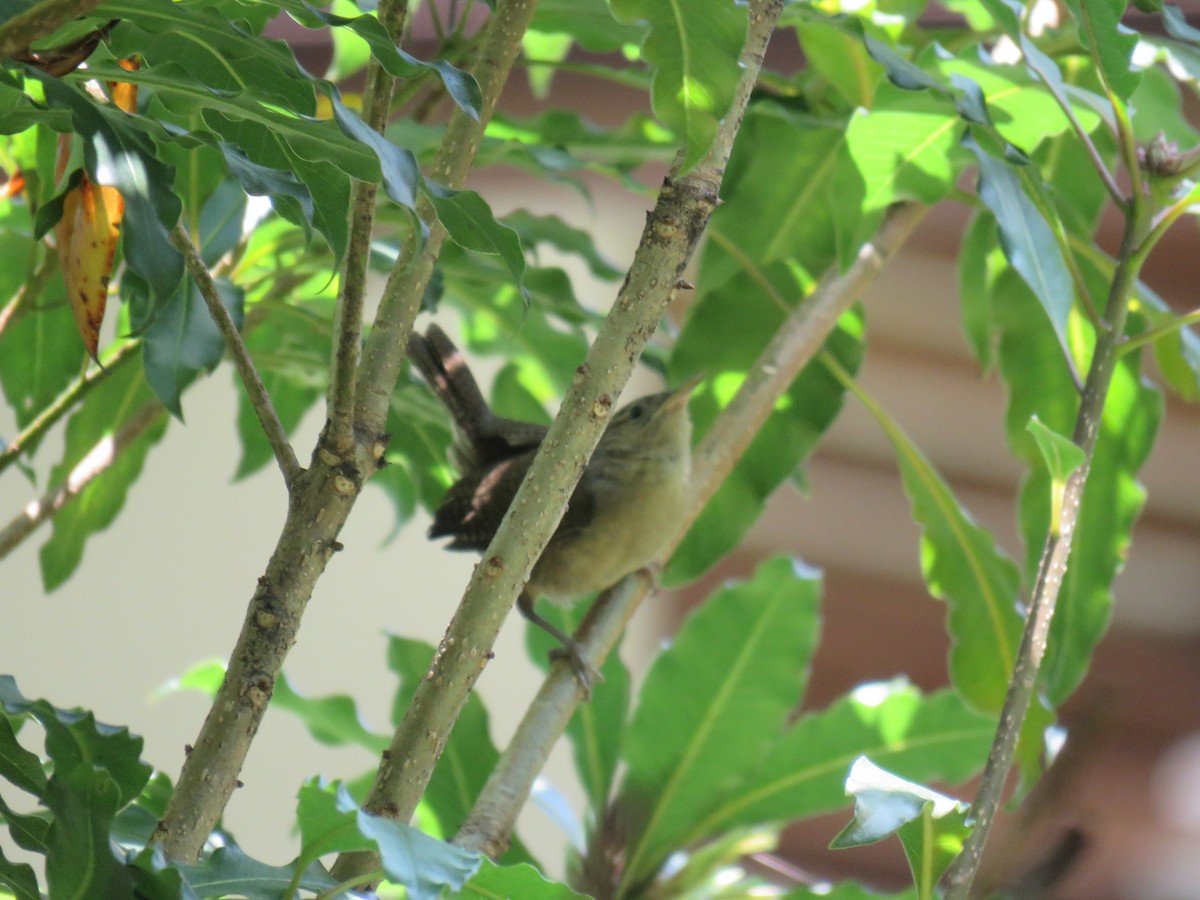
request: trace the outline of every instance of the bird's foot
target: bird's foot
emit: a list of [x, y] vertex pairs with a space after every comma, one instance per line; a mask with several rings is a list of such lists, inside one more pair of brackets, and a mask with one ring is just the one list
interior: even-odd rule
[[583, 691], [583, 697], [585, 701], [591, 700], [592, 690], [592, 685], [603, 680], [602, 674], [583, 658], [579, 645], [571, 639], [560, 647], [549, 650], [551, 660], [565, 660], [571, 668], [573, 674]]

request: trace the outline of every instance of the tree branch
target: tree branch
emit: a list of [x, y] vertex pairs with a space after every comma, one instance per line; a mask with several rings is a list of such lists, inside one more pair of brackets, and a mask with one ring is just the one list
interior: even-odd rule
[[[667, 557], [726, 477], [771, 412], [777, 400], [823, 344], [841, 314], [851, 306], [897, 252], [928, 208], [912, 202], [892, 207], [875, 237], [843, 275], [828, 276], [809, 298], [793, 310], [751, 368], [738, 393], [718, 417], [693, 454], [693, 504]], [[571, 672], [556, 666], [530, 706], [454, 841], [492, 855], [503, 849], [540, 770], [581, 699]], [[602, 595], [577, 634], [585, 661], [598, 669], [650, 587], [636, 572]]]
[[11, 59], [23, 55], [33, 43], [71, 21], [86, 15], [103, 0], [45, 0], [40, 3], [9, 19], [0, 26], [0, 58]]
[[[350, 213], [350, 233], [340, 294], [335, 310], [333, 353], [331, 362], [327, 402], [329, 426], [328, 441], [334, 453], [345, 454], [351, 450], [354, 440], [354, 395], [362, 341], [363, 310], [378, 185], [372, 182], [355, 181]], [[368, 64], [363, 97], [362, 117], [369, 127], [382, 134], [387, 122], [395, 81], [373, 56]], [[408, 9], [407, 0], [382, 0], [377, 15], [393, 41], [398, 43]]]
[[146, 404], [111, 436], [100, 441], [74, 466], [63, 483], [51, 489], [38, 500], [30, 503], [25, 510], [0, 531], [0, 559], [4, 558], [39, 526], [52, 517], [77, 496], [96, 478], [103, 474], [116, 459], [151, 427], [165, 412], [164, 407], [156, 401]]
[[[340, 547], [337, 538], [367, 477], [379, 469], [386, 447], [385, 427], [388, 404], [407, 345], [395, 335], [407, 336], [426, 283], [419, 278], [394, 275], [389, 281], [412, 291], [410, 298], [394, 290], [390, 299], [386, 297], [357, 371], [354, 443], [347, 453], [336, 453], [322, 433], [308, 469], [301, 470], [291, 491], [288, 511], [278, 542], [253, 595], [224, 680], [183, 768], [155, 837], [172, 860], [195, 860], [238, 784], [238, 777], [289, 649], [295, 642], [302, 614], [329, 559]], [[455, 126], [462, 113], [455, 113], [438, 159], [449, 172], [469, 171], [486, 120]], [[522, 9], [526, 18], [532, 14], [532, 0], [501, 0], [487, 28], [491, 47], [512, 42], [509, 65], [524, 31], [523, 25], [512, 35], [494, 37], [497, 21], [511, 26], [513, 9]], [[492, 111], [508, 70], [503, 58], [484, 53], [479, 63], [486, 113]], [[436, 257], [427, 244], [421, 257], [427, 278]], [[392, 341], [379, 336], [389, 327]]]
[[975, 824], [960, 853], [945, 873], [946, 900], [966, 900], [982, 859], [983, 850], [994, 821], [1045, 654], [1050, 627], [1066, 568], [1110, 382], [1118, 359], [1128, 311], [1128, 301], [1136, 283], [1141, 256], [1134, 256], [1135, 248], [1146, 227], [1147, 204], [1135, 194], [1129, 208], [1119, 262], [1111, 284], [1105, 312], [1107, 327], [1098, 330], [1096, 344], [1071, 439], [1085, 452], [1085, 463], [1070, 475], [1063, 491], [1060, 526], [1047, 535], [1031, 596], [1024, 629], [996, 733], [971, 811]]
[[250, 401], [271, 447], [288, 488], [292, 490], [302, 469], [282, 427], [268, 393], [247, 350], [235, 324], [220, 297], [212, 277], [182, 225], [178, 223], [171, 233], [172, 244], [182, 253], [188, 272], [195, 282], [228, 349], [246, 390]]
[[0, 450], [0, 473], [19, 457], [24, 450], [37, 441], [58, 421], [88, 394], [92, 389], [133, 357], [140, 346], [140, 341], [134, 340], [126, 343], [108, 358], [103, 368], [95, 368], [62, 393], [16, 436], [12, 442]]
[[[418, 201], [418, 217], [428, 225], [429, 232], [419, 253], [407, 266], [394, 266], [385, 286], [377, 314], [363, 350], [355, 401], [355, 423], [365, 433], [384, 432], [391, 391], [398, 378], [403, 356], [394, 350], [405, 347], [446, 233], [425, 196]], [[521, 41], [536, 6], [536, 0], [499, 0], [491, 16], [473, 73], [483, 94], [479, 122], [455, 105], [432, 167], [432, 176], [449, 187], [461, 187], [470, 171], [486, 128], [520, 47]]]

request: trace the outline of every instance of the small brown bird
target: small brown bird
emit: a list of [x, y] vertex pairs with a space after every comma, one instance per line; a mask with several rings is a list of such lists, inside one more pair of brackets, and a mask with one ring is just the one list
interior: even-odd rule
[[[659, 559], [676, 533], [688, 506], [691, 424], [686, 405], [699, 376], [674, 390], [643, 397], [618, 410], [601, 438], [569, 502], [568, 507], [517, 601], [521, 614], [562, 642], [563, 652], [586, 691], [592, 677], [574, 640], [536, 613], [533, 604], [540, 595], [561, 603], [608, 587], [627, 575]], [[486, 550], [548, 430], [546, 426], [496, 416], [489, 408], [461, 353], [440, 328], [432, 324], [425, 335], [413, 332], [408, 345], [409, 356], [450, 413], [455, 429], [451, 458], [461, 475], [444, 496], [428, 534], [432, 538], [450, 536], [449, 550]]]

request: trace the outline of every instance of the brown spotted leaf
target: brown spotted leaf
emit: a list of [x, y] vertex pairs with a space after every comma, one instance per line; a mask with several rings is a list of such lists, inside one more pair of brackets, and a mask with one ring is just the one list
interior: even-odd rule
[[56, 229], [60, 261], [72, 310], [87, 351], [93, 359], [97, 359], [99, 332], [106, 307], [108, 288], [124, 205], [121, 195], [114, 187], [95, 185], [83, 171], [79, 184], [65, 197], [62, 217]]

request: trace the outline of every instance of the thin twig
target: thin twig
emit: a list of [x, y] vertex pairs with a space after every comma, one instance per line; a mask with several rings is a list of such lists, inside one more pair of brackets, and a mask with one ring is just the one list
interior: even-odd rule
[[75, 465], [62, 483], [52, 488], [38, 500], [32, 502], [0, 531], [0, 559], [4, 558], [39, 526], [52, 517], [77, 496], [94, 480], [105, 472], [115, 460], [165, 414], [165, 408], [156, 400], [147, 403], [111, 436], [101, 440]]
[[104, 362], [104, 368], [95, 368], [64, 391], [32, 421], [6, 446], [0, 452], [0, 473], [4, 470], [77, 404], [95, 387], [135, 356], [141, 341], [133, 340], [124, 344]]
[[[377, 185], [373, 182], [355, 181], [350, 216], [350, 232], [343, 279], [334, 317], [334, 338], [328, 392], [328, 445], [335, 454], [350, 454], [354, 441], [354, 403], [355, 385], [361, 350], [364, 301], [370, 257], [370, 245], [374, 228]], [[396, 83], [374, 56], [368, 64], [363, 100], [362, 116], [367, 125], [380, 133], [384, 132]], [[382, 0], [377, 16], [395, 42], [399, 40], [408, 11], [408, 0]]]
[[1085, 463], [1068, 477], [1062, 495], [1060, 526], [1047, 535], [1029, 603], [1026, 622], [995, 737], [971, 812], [975, 824], [961, 851], [943, 878], [946, 900], [966, 900], [983, 857], [983, 850], [994, 821], [1046, 650], [1049, 630], [1061, 589], [1105, 403], [1127, 317], [1129, 297], [1136, 283], [1139, 263], [1132, 254], [1143, 231], [1147, 204], [1136, 196], [1130, 206], [1120, 257], [1111, 285], [1104, 315], [1109, 326], [1099, 331], [1071, 440], [1085, 452]]
[[272, 449], [287, 486], [291, 489], [302, 470], [262, 381], [233, 320], [221, 299], [212, 277], [182, 225], [176, 225], [171, 234], [171, 241], [183, 256], [185, 265], [201, 294], [234, 362], [265, 435]]
[[[839, 317], [856, 301], [898, 251], [928, 208], [912, 202], [892, 207], [872, 242], [865, 246], [845, 274], [828, 276], [808, 299], [793, 309], [751, 368], [738, 393], [718, 417], [693, 454], [692, 505], [667, 558], [775, 408], [776, 401], [823, 345]], [[572, 672], [556, 666], [527, 711], [456, 838], [456, 843], [491, 854], [504, 846], [546, 758], [581, 699]], [[636, 572], [605, 592], [577, 634], [585, 661], [598, 669], [650, 587]]]
[[1200, 308], [1197, 308], [1140, 334], [1122, 341], [1117, 351], [1122, 355], [1140, 348], [1195, 323], [1200, 323]]

